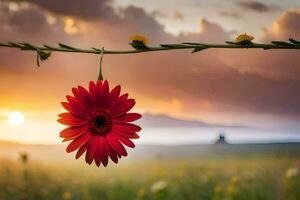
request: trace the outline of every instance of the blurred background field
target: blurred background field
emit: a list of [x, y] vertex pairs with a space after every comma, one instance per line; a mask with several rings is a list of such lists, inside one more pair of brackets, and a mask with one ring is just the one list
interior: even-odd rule
[[[237, 145], [223, 144], [219, 145], [163, 146], [140, 146], [129, 154], [129, 158], [122, 159], [118, 165], [110, 163], [108, 168], [98, 168], [94, 165], [89, 166], [82, 160], [75, 161], [72, 155], [67, 155], [63, 151], [64, 145], [25, 145], [3, 142], [1, 146], [0, 175], [0, 199], [81, 199], [108, 199], [112, 200], [119, 199], [203, 199], [207, 200], [228, 199], [243, 199], [247, 200], [256, 199], [274, 200], [279, 199], [295, 200], [300, 199], [300, 177], [299, 173], [300, 165], [300, 144], [251, 144]], [[5, 149], [11, 153], [6, 153]]]

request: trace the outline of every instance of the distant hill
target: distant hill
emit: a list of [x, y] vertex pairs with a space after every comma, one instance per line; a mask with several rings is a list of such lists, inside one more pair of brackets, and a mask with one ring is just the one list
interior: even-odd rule
[[143, 114], [143, 116], [137, 123], [142, 126], [146, 126], [165, 127], [210, 127], [225, 128], [223, 127], [231, 128], [229, 127], [236, 128], [255, 128], [241, 125], [235, 125], [213, 124], [195, 120], [185, 120], [172, 117], [165, 115], [155, 115], [149, 114], [145, 113], [147, 114]]

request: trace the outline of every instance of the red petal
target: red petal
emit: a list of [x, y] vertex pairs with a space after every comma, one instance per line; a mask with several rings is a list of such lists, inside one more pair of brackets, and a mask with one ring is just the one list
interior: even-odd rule
[[95, 104], [98, 100], [98, 96], [97, 91], [98, 93], [96, 85], [93, 81], [90, 81], [89, 86], [89, 92], [92, 99]]
[[66, 150], [69, 153], [74, 151], [83, 145], [90, 139], [91, 135], [91, 134], [87, 132], [87, 133], [84, 134], [78, 138], [77, 138], [69, 144]]
[[97, 81], [95, 85], [96, 85], [96, 92], [95, 90], [96, 94], [96, 98], [95, 105], [99, 105], [97, 106], [101, 105], [101, 97], [100, 93], [101, 95], [102, 85], [102, 81], [98, 80]]
[[126, 150], [123, 145], [119, 142], [118, 138], [112, 133], [109, 133], [107, 136], [108, 141], [112, 148], [119, 154], [123, 156], [127, 156], [127, 154]]
[[88, 146], [86, 154], [85, 159], [88, 164], [91, 164], [93, 162], [95, 153], [97, 146], [97, 139], [96, 137], [98, 136], [91, 136], [90, 143]]
[[140, 137], [137, 133], [133, 133], [130, 137], [127, 138], [134, 139], [138, 139]]
[[121, 143], [122, 143], [127, 146], [131, 148], [134, 148], [135, 146], [135, 145], [132, 141], [125, 137], [119, 136], [117, 136]]
[[71, 96], [67, 95], [66, 97], [69, 102], [69, 105], [74, 109], [75, 109], [78, 114], [78, 116], [84, 116], [88, 111], [88, 110], [85, 105], [80, 102], [78, 98], [75, 98]]
[[102, 81], [101, 80], [97, 80], [96, 84], [98, 92], [99, 91], [100, 91], [102, 87]]
[[100, 137], [99, 140], [100, 140], [98, 150], [100, 154], [101, 158], [101, 160], [104, 166], [106, 167], [108, 163], [108, 155], [107, 148], [108, 144], [107, 144], [105, 139], [104, 137]]
[[133, 99], [128, 99], [128, 100], [123, 103], [123, 104], [119, 106], [114, 108], [112, 111], [112, 116], [115, 117], [122, 115], [126, 113], [133, 108], [135, 104], [135, 100]]
[[93, 102], [90, 96], [88, 91], [84, 88], [82, 86], [78, 86], [78, 90], [79, 92], [77, 97], [79, 98], [80, 102], [85, 103], [83, 104], [90, 108], [91, 107], [93, 106]]
[[102, 90], [105, 96], [108, 96], [109, 92], [109, 85], [107, 80], [105, 80], [103, 84]]
[[72, 88], [72, 92], [74, 96], [78, 96], [79, 91], [78, 90], [77, 88]]
[[107, 81], [104, 81], [104, 82], [100, 90], [99, 94], [99, 98], [100, 98], [98, 102], [98, 105], [100, 105], [104, 107], [106, 107], [108, 104], [108, 99], [109, 101], [108, 97], [109, 91], [109, 86]]
[[70, 126], [80, 126], [86, 124], [86, 120], [79, 118], [75, 116], [70, 113], [63, 113], [59, 114], [59, 117], [62, 117], [56, 121], [60, 122], [62, 124]]
[[120, 94], [121, 88], [121, 86], [119, 85], [117, 86], [111, 91], [109, 95], [109, 100], [111, 106], [118, 98]]
[[99, 167], [101, 163], [101, 156], [100, 152], [101, 148], [100, 150], [101, 146], [100, 141], [100, 137], [98, 137], [96, 138], [97, 142], [96, 141], [97, 146], [95, 152], [95, 154], [94, 159], [97, 166]]
[[61, 105], [68, 111], [77, 116], [84, 116], [84, 114], [80, 112], [81, 111], [75, 108], [73, 107], [75, 106], [71, 106], [70, 103], [65, 102], [61, 102]]
[[139, 132], [141, 129], [142, 128], [134, 124], [126, 123], [116, 123], [118, 124], [114, 124], [113, 127], [114, 129], [125, 132]]
[[138, 139], [139, 137], [139, 135], [134, 132], [124, 132], [119, 130], [113, 129], [115, 130], [111, 131], [118, 135], [124, 137], [132, 139]]
[[123, 115], [113, 119], [114, 122], [132, 122], [137, 120], [141, 118], [142, 116], [141, 114], [135, 113], [127, 113]]
[[111, 110], [116, 108], [117, 107], [121, 105], [126, 101], [128, 97], [128, 93], [121, 95], [115, 102], [110, 105], [110, 108]]
[[71, 100], [76, 103], [73, 103], [77, 105], [77, 107], [78, 107], [83, 110], [86, 111], [88, 111], [89, 105], [87, 105], [85, 101], [82, 97], [82, 95], [78, 88], [72, 88], [72, 90], [74, 97], [68, 96], [67, 97], [68, 101], [70, 102]]
[[118, 163], [118, 156], [116, 151], [112, 148], [108, 142], [108, 140], [105, 136], [105, 141], [107, 145], [107, 151], [109, 156], [114, 163]]
[[85, 126], [81, 126], [83, 127], [68, 127], [61, 131], [60, 133], [60, 137], [64, 138], [68, 138], [76, 136], [80, 136], [82, 134], [87, 131], [87, 127]]
[[87, 142], [82, 146], [80, 147], [76, 154], [76, 157], [74, 158], [79, 159], [77, 158], [81, 157], [82, 154], [86, 151], [89, 144], [89, 141]]

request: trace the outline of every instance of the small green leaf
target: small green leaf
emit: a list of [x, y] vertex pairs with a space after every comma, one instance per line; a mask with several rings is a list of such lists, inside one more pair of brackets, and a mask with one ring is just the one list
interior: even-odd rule
[[39, 50], [37, 50], [37, 65], [40, 66], [40, 61], [42, 61], [42, 62], [46, 60], [51, 56], [51, 52], [47, 52]]
[[13, 42], [8, 42], [9, 45], [10, 43], [10, 45], [15, 47], [22, 48], [24, 46]]
[[47, 45], [43, 45], [44, 47], [51, 50], [51, 49], [55, 49], [57, 48]]
[[25, 49], [28, 48], [28, 49], [37, 50], [38, 48], [28, 43], [20, 43], [23, 44]]
[[191, 52], [194, 53], [204, 50], [206, 48], [196, 48]]
[[75, 50], [77, 49], [73, 47], [62, 43], [59, 43], [59, 46], [62, 48], [74, 50]]
[[226, 41], [227, 44], [236, 45], [239, 43], [228, 41]]
[[170, 48], [176, 48], [187, 47], [187, 45], [185, 44], [160, 44], [161, 47]]
[[296, 44], [300, 45], [300, 41], [296, 40], [292, 38], [289, 38], [289, 41], [295, 44]]
[[287, 42], [281, 41], [271, 41], [274, 45], [278, 45], [283, 46], [281, 45], [286, 46], [291, 46], [292, 44]]
[[201, 43], [188, 42], [182, 42], [182, 44], [189, 45], [205, 45]]
[[174, 45], [168, 44], [160, 44], [161, 47], [170, 48], [174, 47]]

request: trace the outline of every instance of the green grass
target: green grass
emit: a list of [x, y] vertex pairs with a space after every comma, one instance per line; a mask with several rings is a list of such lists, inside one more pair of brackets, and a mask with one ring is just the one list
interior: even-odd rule
[[213, 160], [186, 160], [182, 159], [178, 160], [128, 161], [122, 160], [121, 164], [115, 165], [111, 164], [108, 168], [96, 167], [83, 164], [83, 161], [76, 161], [73, 167], [71, 163], [63, 164], [55, 164], [55, 163], [31, 161], [29, 156], [29, 162], [25, 164], [19, 161], [16, 161], [4, 159], [0, 160], [0, 200], [49, 199], [53, 200], [64, 199], [82, 199], [87, 200], [94, 199], [123, 200], [132, 199], [136, 200], [141, 199], [170, 199], [175, 200], [179, 199], [186, 200], [192, 199], [215, 200], [219, 199], [228, 200], [240, 199], [243, 200], [274, 200], [278, 199], [291, 200], [300, 200], [300, 177], [297, 170], [300, 169], [300, 159], [263, 157], [247, 159], [232, 158]]

